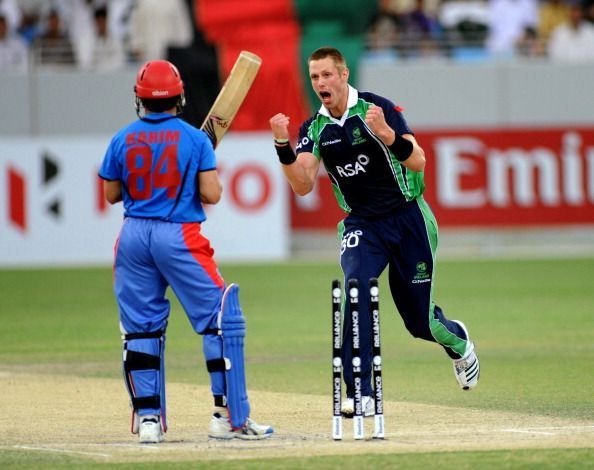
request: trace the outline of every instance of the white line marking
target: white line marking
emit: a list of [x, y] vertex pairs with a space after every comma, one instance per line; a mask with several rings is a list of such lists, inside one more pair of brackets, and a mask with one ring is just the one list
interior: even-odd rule
[[[183, 450], [201, 452], [207, 449], [222, 449], [242, 451], [255, 448], [253, 442], [239, 441], [196, 440], [198, 441], [165, 442], [160, 445], [116, 442], [110, 443], [95, 443], [77, 444], [76, 447], [99, 447], [106, 450], [118, 448], [137, 449], [142, 452], [163, 452]], [[521, 428], [486, 428], [472, 430], [473, 434], [487, 435], [496, 432], [529, 434], [547, 436], [559, 436], [572, 430], [583, 435], [594, 432], [594, 424], [592, 425], [540, 426]], [[278, 448], [282, 449], [295, 446], [296, 442], [326, 440], [327, 435], [318, 433], [295, 434], [288, 436], [277, 436], [283, 440], [272, 443], [268, 440], [260, 441], [261, 445], [260, 449]], [[21, 445], [15, 445], [10, 447], [0, 445], [0, 449], [16, 448], [26, 450], [92, 456], [109, 458], [115, 455], [96, 452], [89, 452], [48, 447]], [[398, 439], [431, 435], [451, 435], [451, 430], [441, 432], [427, 431], [388, 433], [386, 437], [390, 439]], [[409, 444], [407, 441], [400, 444]]]
[[[573, 429], [593, 429], [594, 431], [594, 425], [574, 425], [570, 426], [543, 426], [538, 428], [541, 429], [552, 429], [556, 430]], [[536, 429], [534, 428], [526, 428], [529, 429]]]
[[13, 447], [26, 450], [31, 450], [51, 452], [61, 453], [74, 454], [80, 454], [84, 455], [93, 456], [110, 457], [110, 454], [105, 454], [92, 452], [76, 451], [63, 449], [47, 448], [43, 447], [23, 446], [18, 445]]
[[555, 435], [557, 434], [552, 432], [536, 431], [524, 429], [504, 429], [501, 431], [505, 432], [518, 433], [536, 434], [545, 435]]
[[[148, 450], [157, 451], [164, 448], [165, 447], [160, 447], [159, 444], [152, 444], [130, 443], [114, 443], [112, 444], [109, 443], [105, 444], [101, 444], [107, 446], [120, 447], [135, 448], [144, 450]], [[165, 442], [160, 444], [165, 444], [166, 446]]]
[[[594, 430], [594, 425], [575, 425], [571, 426], [546, 426], [523, 428], [519, 428], [503, 429], [500, 431], [505, 432], [526, 433], [533, 434], [552, 435], [556, 435], [560, 433], [553, 431], [562, 431], [566, 430], [575, 429]], [[553, 432], [546, 432], [551, 431]]]

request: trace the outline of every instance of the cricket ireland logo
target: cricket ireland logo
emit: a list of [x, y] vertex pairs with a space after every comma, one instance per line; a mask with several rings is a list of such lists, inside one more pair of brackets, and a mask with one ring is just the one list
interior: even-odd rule
[[366, 139], [361, 136], [361, 129], [357, 127], [353, 130], [352, 134], [353, 136], [352, 146], [357, 145], [366, 142]]
[[419, 261], [416, 265], [416, 273], [413, 278], [412, 283], [417, 284], [429, 282], [431, 281], [431, 274], [428, 270], [428, 264], [423, 261]]

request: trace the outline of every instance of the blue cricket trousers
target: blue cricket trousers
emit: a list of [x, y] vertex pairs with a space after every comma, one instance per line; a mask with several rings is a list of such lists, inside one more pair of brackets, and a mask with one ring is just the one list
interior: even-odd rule
[[216, 316], [219, 310], [224, 289], [224, 281], [213, 258], [213, 251], [208, 240], [200, 233], [200, 223], [174, 223], [151, 219], [125, 218], [116, 248], [114, 271], [114, 288], [119, 308], [121, 328], [123, 333], [137, 333], [152, 332], [165, 329], [170, 310], [170, 304], [165, 295], [166, 288], [170, 286], [182, 305], [195, 331], [201, 333], [210, 328], [216, 328]]
[[[152, 219], [132, 218], [125, 218], [115, 250], [114, 277], [114, 289], [119, 309], [120, 325], [121, 332], [128, 338], [124, 346], [124, 376], [132, 400], [137, 400], [138, 415], [159, 414], [166, 430], [165, 369], [164, 357], [165, 337], [171, 302], [165, 297], [166, 289], [170, 286], [181, 303], [194, 330], [203, 335], [203, 347], [206, 359], [222, 357], [222, 340], [211, 331], [217, 327], [217, 316], [220, 309], [225, 283], [218, 270], [209, 241], [200, 233], [200, 223], [175, 223]], [[211, 389], [214, 395], [222, 395], [226, 392], [223, 372], [211, 372]], [[141, 354], [152, 359], [149, 366], [145, 363], [129, 365], [126, 358], [131, 354]], [[138, 335], [161, 332], [160, 338], [143, 337]], [[157, 366], [155, 360], [161, 363]]]

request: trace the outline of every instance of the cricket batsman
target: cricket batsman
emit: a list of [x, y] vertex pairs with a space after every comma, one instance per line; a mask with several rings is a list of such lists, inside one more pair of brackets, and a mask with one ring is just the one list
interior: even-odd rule
[[213, 438], [256, 440], [270, 437], [274, 431], [270, 426], [260, 425], [250, 418], [250, 407], [246, 387], [244, 360], [245, 321], [239, 302], [239, 286], [225, 282], [218, 269], [209, 240], [201, 233], [201, 225], [206, 219], [203, 204], [215, 204], [221, 199], [222, 187], [217, 171], [216, 158], [211, 141], [205, 133], [182, 120], [178, 116], [184, 105], [184, 86], [177, 68], [168, 61], [154, 60], [139, 68], [134, 89], [138, 119], [116, 133], [107, 149], [99, 174], [103, 180], [106, 199], [112, 204], [123, 201], [124, 219], [120, 234], [115, 246], [114, 285], [123, 342], [123, 373], [132, 408], [132, 432], [139, 435], [140, 443], [157, 443], [163, 440], [166, 431], [165, 356], [166, 332], [170, 308], [165, 292], [169, 286], [180, 301], [195, 332], [203, 336], [203, 351], [210, 378], [214, 407], [208, 435]]

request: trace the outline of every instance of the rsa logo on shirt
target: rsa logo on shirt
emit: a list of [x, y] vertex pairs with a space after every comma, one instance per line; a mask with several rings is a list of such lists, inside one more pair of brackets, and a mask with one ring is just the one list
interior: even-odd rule
[[361, 172], [366, 173], [365, 167], [369, 164], [370, 159], [367, 155], [361, 154], [356, 157], [357, 158], [356, 162], [352, 163], [345, 164], [344, 166], [335, 166], [336, 170], [339, 176], [347, 178], [354, 176]]

